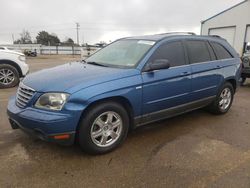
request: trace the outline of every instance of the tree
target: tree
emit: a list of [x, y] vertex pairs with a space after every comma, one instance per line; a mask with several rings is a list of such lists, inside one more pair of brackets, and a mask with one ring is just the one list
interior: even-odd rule
[[65, 38], [67, 39], [63, 42], [62, 43], [63, 45], [68, 46], [73, 46], [74, 44], [74, 42], [72, 38]]
[[20, 35], [20, 39], [17, 39], [15, 42], [14, 40], [14, 44], [31, 44], [32, 42], [32, 40], [30, 34], [27, 30], [23, 30], [22, 34], [21, 32]]
[[68, 38], [66, 42], [72, 44], [74, 44], [74, 42], [72, 38]]
[[51, 34], [49, 38], [50, 44], [50, 45], [55, 46], [60, 44], [60, 40], [57, 35], [53, 33], [54, 34]]
[[41, 33], [40, 31], [36, 37], [37, 43], [40, 44], [45, 45], [49, 45], [53, 46], [55, 45], [59, 45], [60, 41], [60, 40], [57, 36], [56, 34], [49, 34], [49, 33], [45, 31], [41, 31]]
[[36, 37], [37, 43], [40, 44], [45, 45], [49, 45], [49, 36], [50, 36], [48, 32], [44, 31], [41, 31], [41, 33], [40, 31]]

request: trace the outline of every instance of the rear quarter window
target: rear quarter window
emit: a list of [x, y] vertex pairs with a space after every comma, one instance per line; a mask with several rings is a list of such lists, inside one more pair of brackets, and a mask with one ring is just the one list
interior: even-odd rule
[[188, 53], [190, 63], [192, 64], [197, 63], [206, 62], [211, 61], [211, 59], [207, 43], [204, 41], [188, 40], [187, 42], [186, 40], [186, 45]]
[[230, 53], [225, 47], [218, 43], [212, 42], [211, 43], [211, 44], [213, 48], [218, 60], [227, 59], [233, 58], [233, 57]]

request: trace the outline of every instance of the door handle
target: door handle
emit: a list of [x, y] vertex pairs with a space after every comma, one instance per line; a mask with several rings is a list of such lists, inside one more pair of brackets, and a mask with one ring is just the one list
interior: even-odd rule
[[217, 65], [216, 68], [217, 69], [219, 69], [223, 67], [221, 65]]
[[187, 72], [183, 72], [182, 71], [181, 76], [190, 75], [190, 72], [186, 71]]

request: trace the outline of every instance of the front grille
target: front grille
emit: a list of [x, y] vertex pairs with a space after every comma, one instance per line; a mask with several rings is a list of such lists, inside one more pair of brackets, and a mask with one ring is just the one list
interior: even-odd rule
[[27, 86], [22, 83], [20, 83], [20, 84], [17, 91], [16, 98], [16, 102], [17, 106], [22, 107], [22, 108], [26, 106], [33, 96], [35, 92], [35, 90]]

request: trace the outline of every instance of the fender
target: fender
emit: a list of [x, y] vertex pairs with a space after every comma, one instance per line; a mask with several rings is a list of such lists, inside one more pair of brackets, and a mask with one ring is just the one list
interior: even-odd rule
[[0, 62], [0, 64], [7, 64], [12, 66], [16, 68], [19, 74], [19, 77], [23, 77], [25, 75], [23, 75], [20, 67], [16, 62], [9, 60], [5, 59], [1, 59]]

